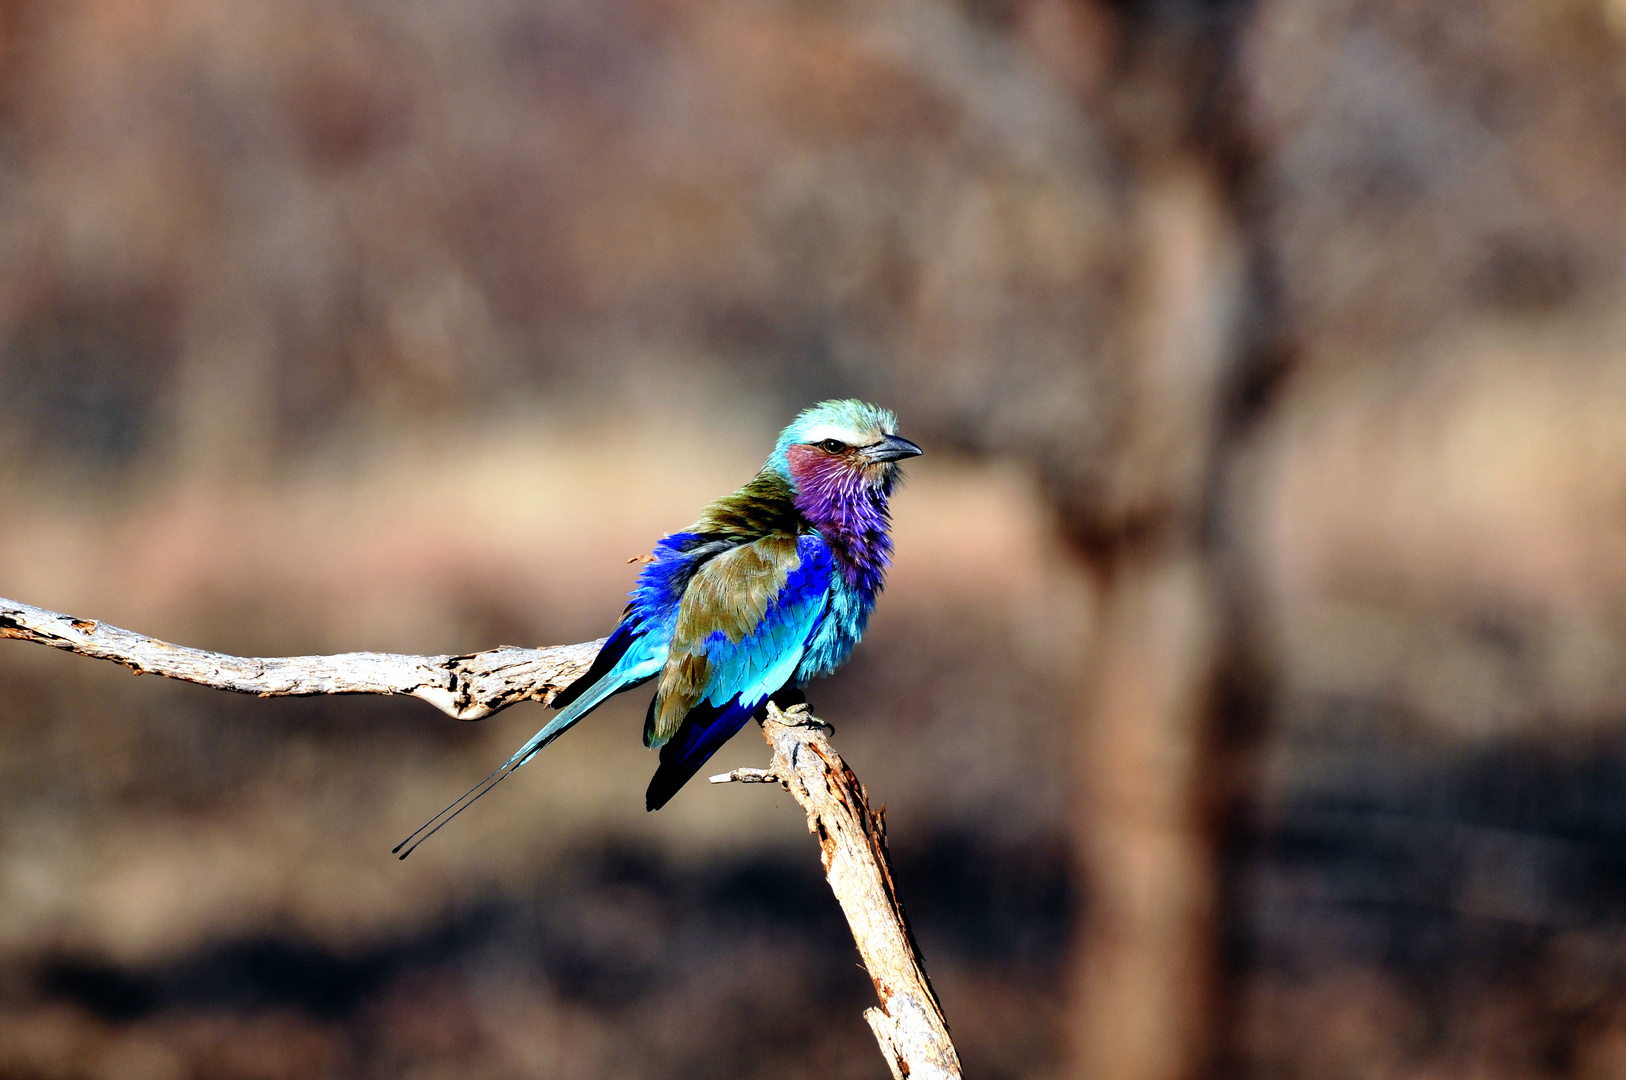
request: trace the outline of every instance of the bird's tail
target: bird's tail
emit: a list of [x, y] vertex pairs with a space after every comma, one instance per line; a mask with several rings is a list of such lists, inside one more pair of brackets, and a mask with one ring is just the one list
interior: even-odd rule
[[633, 656], [630, 652], [596, 681], [575, 696], [568, 706], [533, 736], [500, 767], [422, 825], [391, 851], [404, 860], [423, 842], [524, 764], [538, 752], [614, 694], [645, 682], [660, 670], [665, 656]]

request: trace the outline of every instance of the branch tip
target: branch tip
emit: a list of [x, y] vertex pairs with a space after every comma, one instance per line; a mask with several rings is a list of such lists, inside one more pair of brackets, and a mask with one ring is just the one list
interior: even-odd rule
[[779, 776], [771, 769], [767, 770], [747, 768], [739, 768], [726, 773], [717, 774], [708, 778], [711, 784], [724, 784], [733, 782], [746, 783], [766, 783], [779, 781]]

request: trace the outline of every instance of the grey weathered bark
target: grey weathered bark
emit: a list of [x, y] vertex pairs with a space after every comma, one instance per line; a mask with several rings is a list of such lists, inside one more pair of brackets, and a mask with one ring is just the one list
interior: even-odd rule
[[321, 656], [259, 658], [239, 657], [176, 645], [92, 620], [78, 619], [0, 597], [0, 638], [24, 639], [82, 655], [117, 662], [140, 674], [150, 673], [221, 689], [264, 697], [339, 694], [409, 695], [425, 700], [456, 719], [477, 721], [522, 700], [547, 702], [587, 669], [604, 640], [539, 649], [505, 646], [473, 654], [426, 656], [366, 652]]
[[[863, 786], [830, 745], [823, 726], [801, 706], [783, 714], [772, 705], [762, 728], [774, 755], [767, 770], [744, 769], [711, 778], [713, 782], [778, 782], [807, 810], [809, 829], [819, 838], [826, 875], [851, 927], [862, 960], [870, 974], [882, 1005], [864, 1013], [897, 1079], [958, 1080], [960, 1063], [894, 886], [887, 855], [884, 812], [871, 812]], [[0, 637], [31, 641], [89, 657], [110, 660], [136, 671], [262, 697], [337, 694], [409, 695], [425, 700], [457, 719], [479, 720], [523, 699], [547, 702], [589, 667], [603, 640], [534, 650], [508, 646], [472, 654], [429, 656], [377, 653], [251, 659], [180, 646], [92, 620], [85, 620], [0, 598]]]
[[881, 1004], [864, 1013], [897, 1080], [950, 1080], [961, 1076], [960, 1062], [892, 880], [886, 843], [884, 811], [872, 812], [863, 786], [829, 743], [825, 727], [802, 705], [782, 713], [771, 704], [762, 731], [774, 754], [768, 770], [741, 769], [711, 777], [712, 782], [777, 782], [789, 791], [806, 812], [809, 831], [819, 838], [826, 876], [847, 918], [863, 962], [872, 979]]

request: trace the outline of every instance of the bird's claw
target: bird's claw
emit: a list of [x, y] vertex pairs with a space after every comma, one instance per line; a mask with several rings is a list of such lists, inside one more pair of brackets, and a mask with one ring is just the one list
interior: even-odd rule
[[827, 735], [834, 735], [835, 729], [833, 725], [812, 715], [811, 706], [806, 703], [797, 703], [780, 711], [781, 722], [788, 726], [822, 730]]

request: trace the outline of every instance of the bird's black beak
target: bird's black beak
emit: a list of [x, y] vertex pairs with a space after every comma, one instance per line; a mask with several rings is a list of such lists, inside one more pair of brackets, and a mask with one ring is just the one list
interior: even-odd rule
[[890, 462], [921, 455], [923, 451], [919, 446], [908, 440], [895, 435], [887, 435], [879, 442], [861, 448], [860, 452], [868, 461], [876, 463]]

